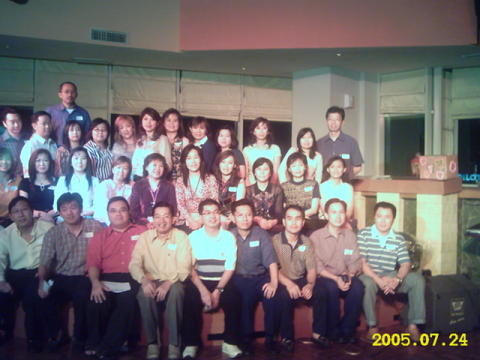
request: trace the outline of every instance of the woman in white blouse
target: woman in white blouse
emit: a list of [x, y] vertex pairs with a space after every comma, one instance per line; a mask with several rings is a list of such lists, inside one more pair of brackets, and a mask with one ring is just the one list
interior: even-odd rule
[[323, 162], [321, 154], [315, 150], [316, 142], [314, 131], [310, 128], [303, 128], [298, 131], [296, 142], [297, 147], [291, 147], [284, 157], [279, 168], [279, 181], [282, 183], [289, 181], [287, 169], [287, 161], [290, 155], [298, 151], [304, 154], [307, 158], [307, 162], [308, 166], [306, 178], [310, 180], [315, 180], [319, 185], [322, 180]]
[[56, 206], [57, 202], [61, 195], [68, 192], [73, 193], [79, 193], [83, 201], [83, 207], [82, 216], [93, 216], [94, 212], [93, 206], [95, 191], [99, 184], [98, 179], [92, 175], [92, 165], [87, 150], [81, 146], [77, 148], [73, 149], [70, 158], [70, 167], [66, 176], [61, 176], [58, 181], [54, 193], [54, 209]]
[[102, 181], [95, 191], [94, 208], [94, 218], [108, 225], [110, 224], [107, 211], [107, 207], [108, 203], [111, 198], [120, 196], [124, 198], [128, 201], [132, 191], [132, 185], [130, 178], [132, 168], [130, 159], [125, 156], [119, 156], [113, 163], [113, 170], [112, 168], [113, 175], [112, 179], [109, 179]]
[[147, 156], [153, 153], [158, 153], [164, 156], [170, 168], [172, 163], [171, 158], [171, 149], [170, 144], [166, 135], [164, 135], [165, 131], [162, 124], [160, 114], [154, 108], [147, 107], [142, 112], [140, 116], [140, 124], [139, 133], [141, 137], [134, 152], [132, 159], [132, 163], [133, 175], [137, 177], [142, 177], [144, 160]]

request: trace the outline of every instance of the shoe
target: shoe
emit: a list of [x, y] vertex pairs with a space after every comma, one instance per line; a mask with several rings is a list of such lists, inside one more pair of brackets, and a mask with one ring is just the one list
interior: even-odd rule
[[152, 359], [150, 360], [157, 359], [158, 359], [160, 354], [159, 347], [157, 344], [149, 344], [147, 348], [146, 359]]
[[58, 339], [50, 339], [47, 344], [47, 351], [50, 352], [55, 352], [61, 348], [62, 347], [70, 343], [71, 339], [70, 337], [62, 337]]
[[193, 359], [195, 358], [197, 354], [198, 348], [197, 346], [186, 346], [182, 354], [182, 359]]
[[366, 335], [366, 340], [369, 342], [373, 343], [374, 341], [374, 334], [379, 334], [379, 329], [375, 326], [371, 326], [373, 327], [369, 327], [369, 328]]
[[337, 341], [340, 344], [356, 344], [357, 342], [357, 341], [356, 337], [352, 336], [342, 336], [338, 338]]
[[410, 336], [410, 337], [413, 342], [418, 342], [420, 338], [420, 331], [417, 326], [418, 325], [413, 324], [409, 324], [405, 331], [405, 332], [411, 335]]
[[285, 351], [289, 353], [293, 353], [294, 351], [294, 341], [290, 339], [286, 338], [283, 338], [280, 343], [281, 348]]
[[272, 339], [274, 338], [266, 338], [265, 341], [265, 346], [267, 350], [271, 353], [277, 353], [278, 351], [276, 342]]
[[312, 342], [321, 348], [325, 349], [331, 347], [331, 343], [329, 339], [327, 337], [320, 335], [317, 337], [312, 337]]
[[242, 355], [242, 351], [238, 348], [238, 346], [224, 342], [222, 345], [222, 352], [228, 356], [228, 358], [233, 359], [238, 357]]
[[42, 346], [40, 342], [36, 340], [27, 340], [27, 352], [35, 354], [42, 352]]
[[243, 355], [248, 356], [252, 355], [254, 354], [254, 350], [251, 342], [245, 342], [241, 345], [241, 349], [243, 353]]
[[180, 348], [177, 346], [169, 344], [168, 349], [168, 360], [177, 360], [181, 358], [181, 355]]

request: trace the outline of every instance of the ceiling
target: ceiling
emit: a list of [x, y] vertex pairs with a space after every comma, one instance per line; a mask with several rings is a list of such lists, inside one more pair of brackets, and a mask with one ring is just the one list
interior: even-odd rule
[[213, 51], [168, 52], [137, 49], [117, 46], [67, 42], [0, 35], [0, 56], [4, 56], [43, 59], [106, 64], [210, 72], [285, 77], [292, 77], [293, 72], [331, 66], [372, 73], [385, 73], [427, 67], [465, 67], [480, 66], [480, 48], [476, 45], [466, 46], [430, 47], [362, 48], [334, 49], [304, 49]]

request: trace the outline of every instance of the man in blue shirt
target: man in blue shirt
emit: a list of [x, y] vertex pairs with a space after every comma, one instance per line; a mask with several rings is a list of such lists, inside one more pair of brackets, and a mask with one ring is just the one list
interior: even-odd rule
[[51, 114], [54, 137], [55, 140], [58, 145], [63, 145], [63, 133], [65, 125], [67, 121], [74, 120], [78, 121], [82, 128], [82, 134], [85, 136], [90, 127], [91, 121], [89, 113], [83, 108], [79, 106], [75, 103], [78, 93], [76, 85], [71, 82], [63, 82], [60, 86], [58, 95], [62, 102], [63, 103], [46, 108], [46, 111]]
[[232, 212], [236, 226], [232, 231], [237, 241], [237, 262], [233, 281], [241, 295], [241, 324], [245, 354], [251, 353], [251, 343], [254, 331], [254, 315], [256, 306], [259, 300], [263, 302], [265, 330], [265, 344], [269, 350], [274, 351], [275, 345], [273, 340], [277, 321], [275, 317], [276, 297], [276, 292], [278, 285], [278, 271], [277, 258], [270, 237], [266, 231], [257, 226], [253, 226], [254, 206], [250, 200], [244, 199], [232, 203]]
[[0, 148], [5, 148], [9, 149], [15, 161], [17, 168], [16, 174], [22, 175], [22, 168], [20, 160], [20, 154], [25, 142], [24, 138], [22, 136], [22, 120], [20, 115], [15, 109], [11, 108], [5, 108], [2, 112], [0, 117], [3, 125], [5, 129], [4, 133], [0, 137]]

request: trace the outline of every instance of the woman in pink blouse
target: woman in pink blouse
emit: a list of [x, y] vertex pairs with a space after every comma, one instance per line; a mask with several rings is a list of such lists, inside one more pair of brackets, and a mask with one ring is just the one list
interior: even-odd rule
[[198, 210], [198, 206], [201, 201], [210, 198], [218, 201], [218, 186], [216, 178], [212, 175], [207, 173], [205, 168], [206, 166], [203, 157], [201, 149], [190, 143], [183, 151], [180, 160], [181, 168], [181, 175], [177, 180], [175, 185], [177, 203], [179, 214], [178, 225], [188, 233], [201, 227], [202, 223]]

